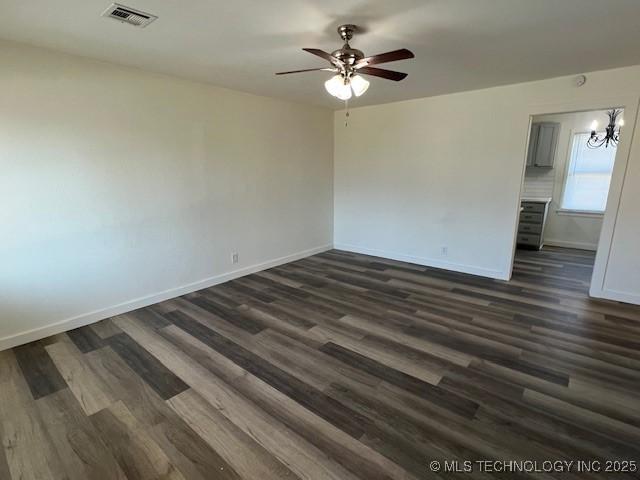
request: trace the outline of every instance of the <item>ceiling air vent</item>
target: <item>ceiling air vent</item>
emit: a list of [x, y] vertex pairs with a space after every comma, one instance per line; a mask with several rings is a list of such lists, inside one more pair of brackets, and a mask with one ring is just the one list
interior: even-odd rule
[[137, 27], [143, 28], [158, 18], [157, 16], [153, 15], [128, 7], [115, 3], [114, 3], [103, 12], [102, 16], [114, 19], [124, 23], [128, 23]]

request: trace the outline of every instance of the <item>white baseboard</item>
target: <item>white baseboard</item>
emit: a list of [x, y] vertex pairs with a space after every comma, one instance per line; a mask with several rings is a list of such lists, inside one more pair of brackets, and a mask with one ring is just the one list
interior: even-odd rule
[[486, 277], [503, 280], [508, 280], [509, 276], [508, 272], [483, 268], [471, 265], [455, 263], [433, 258], [420, 257], [382, 250], [374, 249], [347, 244], [336, 243], [333, 248], [347, 251], [412, 263], [425, 266], [444, 269], [453, 271]]
[[299, 252], [222, 274], [210, 277], [191, 283], [127, 301], [119, 304], [55, 322], [51, 324], [0, 338], [0, 351], [54, 335], [76, 328], [82, 327], [113, 316], [121, 314], [219, 284], [253, 273], [294, 261], [332, 249], [334, 247], [330, 244]]
[[636, 305], [640, 305], [640, 295], [626, 292], [622, 292], [614, 290], [607, 289], [603, 289], [591, 288], [589, 294], [591, 297], [604, 299], [627, 303]]
[[582, 242], [574, 242], [559, 240], [550, 239], [544, 238], [544, 244], [546, 245], [567, 248], [571, 248], [584, 250], [597, 251], [597, 244], [588, 243]]

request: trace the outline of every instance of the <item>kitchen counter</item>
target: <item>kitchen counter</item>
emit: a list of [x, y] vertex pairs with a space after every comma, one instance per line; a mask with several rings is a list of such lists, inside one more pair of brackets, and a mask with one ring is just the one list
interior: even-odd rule
[[522, 197], [521, 200], [523, 202], [533, 202], [549, 204], [552, 200], [552, 197]]

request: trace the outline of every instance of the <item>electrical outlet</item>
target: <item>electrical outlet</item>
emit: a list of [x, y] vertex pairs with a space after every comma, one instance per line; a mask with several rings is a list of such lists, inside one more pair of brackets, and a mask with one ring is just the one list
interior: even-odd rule
[[231, 256], [231, 260], [232, 264], [237, 264], [239, 261], [239, 254], [237, 253], [232, 253]]
[[442, 246], [441, 249], [441, 255], [443, 256], [447, 256], [448, 254], [448, 247], [446, 246]]

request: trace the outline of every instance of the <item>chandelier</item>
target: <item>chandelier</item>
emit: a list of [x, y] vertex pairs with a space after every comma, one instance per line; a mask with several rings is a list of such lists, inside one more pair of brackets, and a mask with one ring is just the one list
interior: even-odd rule
[[587, 142], [587, 146], [594, 149], [604, 145], [606, 149], [610, 145], [615, 148], [618, 144], [621, 127], [624, 126], [624, 120], [621, 118], [616, 126], [617, 117], [622, 113], [622, 109], [612, 109], [606, 113], [609, 117], [609, 122], [605, 130], [604, 136], [598, 136], [596, 130], [598, 126], [598, 122], [594, 120], [591, 125], [591, 135]]

